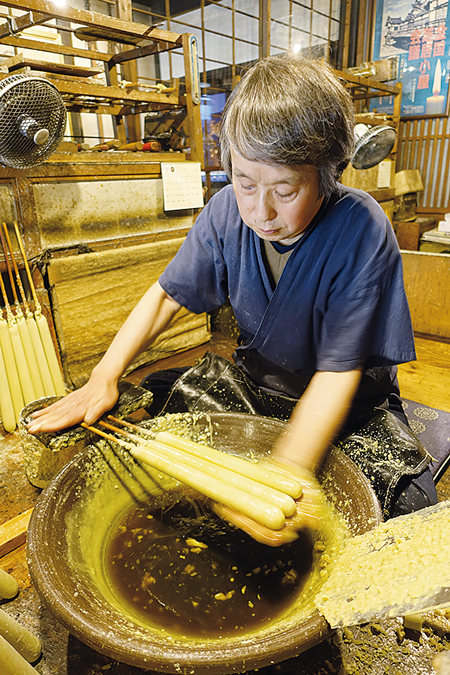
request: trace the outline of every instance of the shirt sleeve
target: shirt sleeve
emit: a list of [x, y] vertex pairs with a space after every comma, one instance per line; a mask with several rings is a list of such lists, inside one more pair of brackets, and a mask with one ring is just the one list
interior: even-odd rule
[[227, 271], [223, 255], [223, 224], [227, 218], [227, 213], [232, 210], [232, 202], [229, 198], [227, 188], [223, 188], [216, 196], [212, 198], [201, 212], [176, 255], [166, 268], [159, 280], [160, 285], [171, 297], [188, 310], [198, 314], [207, 311], [211, 311], [224, 304], [228, 296]]
[[349, 250], [341, 252], [343, 264], [330, 285], [329, 293], [323, 314], [319, 319], [321, 327], [317, 342], [317, 370], [349, 370], [364, 364], [368, 367], [391, 365], [416, 359], [411, 319], [403, 282], [402, 258], [392, 228], [378, 204], [367, 210], [366, 218], [382, 223], [381, 227], [371, 227], [369, 221], [359, 241], [349, 239]]

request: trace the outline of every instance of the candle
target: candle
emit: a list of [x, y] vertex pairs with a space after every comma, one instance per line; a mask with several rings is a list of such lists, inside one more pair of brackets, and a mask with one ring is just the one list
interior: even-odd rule
[[0, 636], [0, 659], [2, 670], [2, 675], [37, 675], [37, 671], [24, 659], [20, 655], [5, 639]]
[[16, 580], [10, 575], [2, 569], [0, 569], [0, 599], [10, 599], [14, 597], [18, 592], [18, 584]]
[[41, 653], [41, 643], [38, 637], [34, 635], [7, 613], [0, 609], [0, 636], [8, 641], [13, 648], [25, 659], [31, 663], [35, 662], [39, 657]]
[[445, 97], [442, 95], [440, 95], [441, 83], [441, 62], [439, 58], [436, 64], [434, 80], [433, 85], [433, 95], [426, 99], [426, 107], [425, 114], [434, 115], [440, 114], [444, 113], [445, 101]]

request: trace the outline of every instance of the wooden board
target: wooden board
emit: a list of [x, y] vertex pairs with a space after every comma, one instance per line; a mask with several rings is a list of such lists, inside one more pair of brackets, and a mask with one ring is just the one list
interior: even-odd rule
[[29, 67], [34, 71], [41, 71], [79, 77], [90, 77], [104, 72], [103, 69], [83, 66], [38, 60], [26, 57], [22, 54], [18, 54], [5, 60], [2, 64], [8, 68], [9, 72], [13, 72], [21, 68]]
[[[85, 382], [93, 367], [100, 359], [131, 310], [152, 283], [156, 281], [183, 241], [183, 237], [174, 239], [52, 260], [48, 270], [54, 309], [55, 324], [66, 378], [78, 387]], [[182, 309], [167, 330], [158, 339], [150, 350], [144, 354], [135, 362], [134, 366], [152, 362], [206, 342], [210, 339], [206, 315], [195, 315]]]
[[33, 509], [32, 508], [24, 513], [0, 525], [0, 558], [25, 543], [29, 520]]
[[406, 293], [410, 307], [414, 331], [421, 334], [439, 338], [450, 339], [450, 289], [448, 283], [450, 276], [450, 256], [445, 254], [437, 254], [407, 251], [402, 251], [405, 285]]
[[[350, 163], [344, 171], [340, 179], [341, 183], [347, 186], [356, 188], [371, 193], [379, 189], [379, 180], [380, 164], [377, 165], [369, 169], [361, 170], [356, 170]], [[395, 162], [389, 158], [383, 161], [391, 163], [390, 180], [389, 186], [382, 186], [392, 188], [394, 191]], [[381, 197], [382, 200], [393, 198], [394, 194], [393, 192], [391, 197]]]
[[[407, 363], [399, 365], [399, 380], [401, 393], [404, 398], [410, 399], [431, 407], [450, 412], [450, 398], [448, 393], [450, 389], [450, 344], [416, 336], [415, 342], [417, 357], [417, 361]], [[450, 482], [450, 470], [448, 474]]]
[[123, 246], [135, 237], [147, 237], [147, 241], [153, 241], [158, 237], [171, 238], [179, 230], [188, 230], [194, 222], [193, 211], [175, 211], [170, 213], [164, 211], [162, 180], [154, 177], [126, 175], [126, 170], [115, 157], [120, 151], [114, 150], [103, 153], [78, 153], [85, 155], [109, 154], [116, 171], [116, 175], [100, 176], [104, 168], [95, 163], [93, 171], [97, 168], [97, 175], [69, 178], [57, 181], [52, 179], [39, 181], [32, 185], [34, 203], [36, 207], [35, 227], [39, 230], [41, 244], [44, 249], [63, 251], [81, 245], [97, 248], [112, 248], [108, 243], [114, 240], [114, 247]]
[[433, 229], [437, 222], [432, 218], [417, 218], [412, 221], [399, 221], [395, 223], [397, 240], [400, 248], [405, 250], [418, 251], [421, 236], [426, 232]]

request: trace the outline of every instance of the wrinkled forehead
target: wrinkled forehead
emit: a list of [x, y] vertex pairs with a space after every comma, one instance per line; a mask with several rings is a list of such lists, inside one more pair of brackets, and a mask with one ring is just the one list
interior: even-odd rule
[[313, 178], [317, 175], [317, 168], [307, 163], [290, 165], [282, 162], [276, 162], [271, 159], [267, 160], [251, 159], [241, 154], [235, 147], [230, 147], [230, 153], [233, 176], [253, 179], [257, 180], [263, 177], [270, 178], [271, 184], [285, 184], [294, 185], [304, 181]]

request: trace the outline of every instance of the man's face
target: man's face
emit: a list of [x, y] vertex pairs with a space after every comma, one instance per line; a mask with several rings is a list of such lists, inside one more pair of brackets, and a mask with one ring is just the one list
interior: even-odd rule
[[306, 165], [294, 168], [273, 165], [247, 160], [231, 148], [233, 186], [240, 214], [245, 224], [253, 230], [260, 238], [288, 245], [306, 228], [318, 211], [323, 200], [318, 195], [318, 180], [316, 168]]

